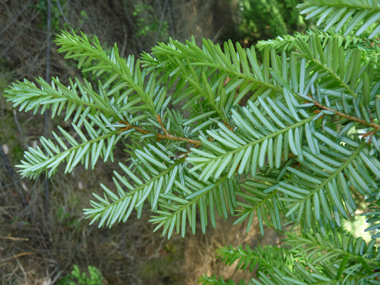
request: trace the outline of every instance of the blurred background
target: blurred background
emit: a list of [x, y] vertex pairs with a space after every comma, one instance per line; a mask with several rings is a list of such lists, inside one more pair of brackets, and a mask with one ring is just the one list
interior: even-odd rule
[[[39, 136], [49, 136], [57, 124], [73, 134], [69, 120], [63, 123], [63, 116], [52, 120], [43, 116], [17, 112], [0, 95], [0, 284], [69, 284], [63, 278], [77, 265], [81, 271], [87, 272], [87, 265], [95, 266], [104, 276], [103, 284], [196, 284], [197, 277], [203, 274], [216, 274], [237, 281], [241, 278], [247, 279], [254, 276], [248, 272], [235, 271], [235, 267], [228, 267], [217, 261], [216, 249], [220, 246], [246, 244], [252, 248], [257, 245], [278, 244], [282, 237], [268, 227], [265, 237], [261, 236], [257, 227], [252, 227], [249, 233], [245, 232], [245, 224], [233, 225], [234, 219], [226, 220], [220, 219], [215, 229], [209, 227], [204, 235], [198, 230], [195, 236], [188, 233], [185, 239], [175, 235], [169, 241], [162, 237], [160, 231], [153, 233], [154, 227], [149, 223], [150, 211], [146, 210], [138, 221], [133, 213], [127, 223], [115, 226], [111, 229], [98, 229], [96, 225], [90, 226], [84, 218], [82, 209], [87, 207], [93, 192], [101, 192], [100, 181], [113, 189], [112, 172], [117, 165], [99, 163], [94, 171], [88, 171], [78, 166], [73, 173], [66, 175], [59, 171], [53, 178], [46, 180], [42, 177], [32, 181], [20, 177], [15, 166], [23, 158], [23, 152], [29, 147], [38, 145]], [[171, 38], [183, 42], [193, 34], [199, 45], [203, 37], [219, 43], [229, 39], [246, 47], [263, 40], [290, 33], [305, 31], [309, 26], [298, 13], [296, 6], [300, 1], [294, 0], [83, 0], [0, 0], [0, 94], [14, 81], [26, 79], [31, 81], [40, 76], [49, 82], [52, 76], [58, 76], [64, 85], [72, 77], [85, 78], [96, 86], [96, 78], [78, 71], [74, 62], [64, 60], [54, 44], [54, 38], [62, 30], [84, 31], [89, 36], [96, 35], [106, 51], [116, 42], [122, 57], [133, 54], [138, 58], [143, 51], [149, 52], [157, 42], [167, 42]], [[120, 150], [115, 153], [116, 161], [125, 161], [126, 153]], [[355, 223], [350, 223], [350, 230], [355, 230]]]

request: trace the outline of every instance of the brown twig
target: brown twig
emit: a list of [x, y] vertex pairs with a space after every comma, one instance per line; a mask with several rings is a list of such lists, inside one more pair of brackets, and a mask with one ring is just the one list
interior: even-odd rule
[[6, 239], [14, 241], [29, 241], [29, 239], [27, 238], [20, 238], [8, 236], [0, 236], [0, 239]]
[[[134, 129], [139, 132], [145, 134], [154, 134], [156, 135], [158, 139], [165, 139], [177, 141], [185, 141], [189, 143], [193, 144], [198, 147], [203, 144], [202, 143], [202, 142], [198, 140], [195, 140], [187, 138], [174, 136], [167, 133], [167, 131], [165, 135], [163, 134], [154, 133], [154, 132], [143, 129], [139, 127], [131, 126], [128, 122], [122, 121], [119, 122], [122, 123], [126, 125], [126, 127], [122, 128], [121, 127], [121, 131], [125, 131], [127, 130]], [[164, 131], [166, 131], [165, 128]]]
[[32, 255], [35, 253], [31, 252], [24, 252], [19, 254], [18, 254], [8, 258], [2, 260], [1, 263], [5, 263], [10, 260], [12, 259], [22, 257], [20, 256]]
[[369, 126], [373, 128], [377, 131], [379, 131], [380, 129], [380, 125], [377, 124], [373, 122], [369, 123], [362, 119], [360, 119], [356, 117], [342, 113], [338, 111], [323, 105], [316, 101], [313, 101], [314, 105], [321, 109], [331, 111], [335, 113], [335, 114], [339, 116], [362, 124], [365, 125]]
[[161, 117], [158, 113], [157, 115], [157, 119], [159, 123], [166, 135], [166, 136], [170, 136], [167, 131], [163, 124], [162, 123]]
[[226, 122], [223, 122], [228, 129], [233, 132], [233, 127], [228, 125]]
[[197, 148], [201, 146], [202, 144], [199, 140], [199, 143], [195, 144], [193, 147], [193, 148]]
[[370, 143], [374, 134], [378, 131], [378, 129], [374, 129], [376, 130], [363, 134], [363, 138], [365, 138], [369, 136], [370, 138], [368, 141], [368, 143]]

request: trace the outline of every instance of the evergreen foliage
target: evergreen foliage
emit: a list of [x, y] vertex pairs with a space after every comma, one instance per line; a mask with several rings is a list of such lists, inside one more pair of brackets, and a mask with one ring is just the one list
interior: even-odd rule
[[280, 35], [284, 35], [291, 31], [297, 31], [302, 30], [305, 26], [305, 24], [300, 16], [296, 7], [296, 6], [303, 1], [297, 0], [243, 0], [239, 2], [242, 20], [239, 28], [242, 37], [250, 43], [252, 40], [255, 42], [260, 39], [270, 39]]
[[[109, 55], [105, 52], [97, 39], [92, 42], [85, 36], [65, 32], [55, 40], [67, 58], [75, 59], [83, 73], [91, 72], [98, 76], [107, 71], [111, 75], [94, 90], [89, 82], [74, 79], [67, 88], [54, 77], [50, 84], [38, 78], [35, 84], [27, 81], [14, 83], [4, 94], [20, 110], [42, 112], [49, 108], [53, 117], [65, 112], [65, 121], [74, 116], [72, 125], [79, 138], [75, 139], [60, 127], [60, 134], [53, 132], [54, 139], [41, 138], [41, 146], [29, 149], [19, 167], [23, 176], [33, 178], [44, 172], [50, 177], [65, 162], [65, 172], [70, 172], [79, 162], [93, 169], [99, 159], [114, 161], [113, 152], [120, 139], [125, 140], [129, 159], [119, 164], [122, 171], [114, 173], [114, 189], [101, 185], [105, 193], [101, 196], [94, 194], [95, 198], [84, 211], [87, 218], [99, 222], [99, 227], [126, 221], [134, 209], [140, 217], [144, 207], [153, 210], [152, 222], [169, 238], [174, 234], [185, 236], [189, 228], [195, 234], [198, 216], [203, 233], [209, 224], [215, 227], [216, 215], [226, 218], [234, 216], [237, 224], [246, 221], [248, 232], [256, 216], [263, 235], [265, 225], [284, 232], [285, 225], [291, 225], [291, 231], [281, 248], [266, 247], [251, 249], [224, 247], [217, 252], [228, 265], [238, 260], [238, 268], [253, 270], [257, 264], [257, 279], [249, 280], [248, 284], [380, 284], [380, 253], [375, 246], [380, 217], [380, 160], [380, 119], [378, 41], [380, 9], [378, 0], [307, 0], [298, 7], [309, 18], [326, 27], [324, 31], [311, 30], [306, 35], [298, 34], [260, 43], [256, 47], [262, 51], [263, 63], [258, 63], [255, 46], [245, 49], [228, 41], [222, 47], [207, 40], [199, 48], [193, 39], [185, 44], [172, 40], [167, 44], [161, 43], [137, 60], [133, 56], [121, 59], [116, 44]], [[360, 201], [353, 197], [363, 197], [371, 210], [367, 215], [368, 230], [373, 232], [372, 241], [367, 242], [342, 230], [343, 221], [354, 214]], [[199, 280], [205, 284], [235, 284], [213, 276], [204, 276]], [[183, 106], [179, 111], [169, 108], [170, 104]], [[184, 116], [183, 110], [190, 110], [190, 116]]]
[[60, 285], [102, 285], [103, 283], [103, 277], [102, 275], [96, 267], [88, 266], [88, 271], [90, 275], [88, 278], [85, 272], [81, 272], [78, 266], [74, 265], [71, 273], [63, 277], [57, 284]]

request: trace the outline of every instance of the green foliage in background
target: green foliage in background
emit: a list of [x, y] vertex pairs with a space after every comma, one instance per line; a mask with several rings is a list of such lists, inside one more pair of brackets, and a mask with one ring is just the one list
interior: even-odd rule
[[[46, 7], [48, 6], [48, 0], [39, 0], [35, 2], [37, 3], [31, 5], [31, 7], [35, 8], [38, 13], [41, 17], [41, 24], [37, 26], [38, 28], [46, 30], [47, 29], [46, 25], [48, 14], [47, 16], [47, 11]], [[60, 29], [60, 18], [61, 14], [56, 4], [54, 3], [56, 5], [52, 5], [52, 9], [51, 26], [52, 30], [58, 32]], [[64, 4], [62, 0], [59, 0], [60, 4]]]
[[[256, 218], [264, 236], [264, 224], [288, 235], [281, 247], [234, 248], [224, 247], [217, 252], [228, 265], [239, 260], [238, 268], [252, 270], [257, 266], [257, 279], [248, 280], [248, 284], [379, 284], [380, 253], [376, 247], [380, 216], [380, 133], [380, 73], [378, 56], [380, 8], [378, 0], [308, 0], [297, 7], [311, 20], [324, 27], [323, 31], [310, 31], [305, 35], [299, 34], [259, 43], [257, 47], [262, 53], [263, 63], [258, 63], [256, 47], [243, 48], [229, 41], [220, 46], [206, 39], [199, 48], [193, 39], [185, 44], [172, 40], [167, 44], [161, 43], [137, 60], [134, 56], [121, 58], [116, 44], [109, 55], [105, 52], [96, 37], [91, 42], [86, 35], [65, 32], [55, 40], [67, 59], [75, 59], [83, 73], [89, 73], [99, 76], [109, 71], [109, 76], [100, 80], [96, 89], [86, 80], [72, 79], [67, 87], [54, 77], [49, 83], [40, 78], [34, 83], [27, 81], [15, 83], [6, 90], [5, 97], [22, 111], [43, 112], [50, 108], [52, 117], [61, 116], [64, 121], [71, 119], [76, 138], [60, 127], [52, 133], [51, 139], [42, 137], [37, 148], [29, 148], [19, 166], [22, 177], [35, 178], [42, 173], [52, 177], [61, 164], [68, 174], [80, 163], [93, 170], [99, 159], [114, 162], [114, 151], [117, 147], [124, 148], [129, 158], [118, 164], [120, 170], [114, 172], [114, 188], [101, 184], [103, 194], [94, 194], [94, 199], [84, 211], [85, 216], [100, 227], [127, 221], [133, 210], [140, 217], [144, 207], [152, 211], [151, 221], [165, 236], [195, 234], [198, 221], [204, 234], [208, 225], [215, 227], [217, 216], [236, 219], [236, 223], [246, 222], [248, 232]], [[365, 214], [372, 239], [369, 243], [342, 230], [343, 222], [355, 214], [357, 207], [364, 200], [370, 210]], [[204, 284], [235, 284], [213, 276], [203, 276], [199, 281]], [[182, 109], [176, 110], [169, 107], [178, 104]]]
[[[62, 29], [66, 30], [72, 28], [69, 23], [65, 21], [67, 21], [66, 17], [68, 17], [68, 13], [63, 10], [68, 4], [68, 1], [62, 0], [57, 1], [51, 0], [51, 15], [50, 19], [51, 23], [51, 29], [53, 33], [58, 33]], [[48, 16], [47, 10], [48, 4], [48, 0], [39, 0], [35, 3], [30, 5], [31, 7], [35, 8], [40, 15], [41, 19], [41, 24], [36, 27], [46, 30], [47, 28], [46, 24]], [[85, 22], [89, 18], [85, 10], [80, 11], [80, 16], [78, 20], [79, 28], [83, 26]]]
[[102, 275], [96, 267], [88, 266], [88, 271], [91, 277], [87, 277], [87, 275], [85, 272], [81, 272], [78, 266], [74, 264], [71, 274], [69, 274], [64, 277], [59, 281], [56, 283], [59, 285], [102, 285], [103, 277]]
[[239, 2], [242, 20], [239, 26], [239, 29], [242, 35], [241, 36], [247, 40], [251, 44], [257, 40], [274, 38], [278, 36], [286, 35], [290, 32], [301, 30], [305, 28], [305, 24], [296, 7], [301, 1], [299, 0], [244, 0]]
[[139, 5], [135, 5], [135, 9], [132, 15], [137, 18], [136, 25], [137, 29], [136, 36], [140, 37], [155, 38], [158, 32], [158, 39], [161, 41], [167, 41], [169, 37], [168, 30], [169, 32], [169, 25], [167, 21], [161, 21], [161, 24], [159, 18], [155, 16], [154, 7], [150, 5], [143, 4]]

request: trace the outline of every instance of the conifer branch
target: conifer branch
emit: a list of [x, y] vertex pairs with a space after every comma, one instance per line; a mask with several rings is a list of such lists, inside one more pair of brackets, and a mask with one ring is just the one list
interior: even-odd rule
[[357, 98], [358, 96], [354, 90], [343, 80], [339, 77], [337, 73], [335, 72], [330, 68], [316, 59], [310, 54], [308, 52], [306, 43], [303, 42], [302, 39], [298, 39], [297, 43], [299, 48], [302, 52], [302, 56], [303, 56], [309, 60], [316, 65], [319, 69], [323, 70], [331, 76], [338, 83], [354, 98]]
[[349, 120], [360, 123], [361, 124], [366, 125], [373, 128], [377, 131], [379, 131], [380, 129], [380, 125], [373, 122], [369, 123], [364, 120], [347, 114], [340, 112], [336, 110], [323, 105], [316, 101], [313, 101], [314, 105], [321, 109], [334, 112], [337, 115], [343, 118], [349, 119]]
[[[109, 77], [106, 82], [99, 81], [99, 91], [95, 91], [89, 82], [70, 81], [70, 86], [63, 86], [58, 78], [49, 83], [43, 80], [36, 80], [40, 87], [30, 82], [17, 83], [5, 91], [5, 97], [21, 110], [38, 112], [50, 109], [53, 117], [65, 111], [64, 122], [73, 117], [73, 127], [80, 140], [59, 127], [61, 134], [52, 133], [56, 141], [40, 138], [41, 146], [29, 149], [19, 167], [22, 175], [34, 178], [44, 171], [53, 176], [61, 162], [67, 161], [65, 172], [71, 172], [78, 163], [94, 168], [100, 157], [113, 162], [113, 151], [120, 139], [133, 138], [124, 142], [130, 156], [128, 165], [119, 163], [124, 173], [115, 172], [113, 189], [101, 184], [103, 195], [94, 194], [96, 200], [90, 202], [92, 208], [84, 210], [87, 218], [109, 227], [120, 221], [126, 222], [134, 209], [140, 218], [145, 204], [155, 213], [150, 221], [169, 238], [176, 232], [184, 237], [190, 227], [194, 235], [199, 220], [203, 234], [208, 225], [216, 226], [216, 217], [239, 216], [235, 223], [247, 222], [247, 233], [256, 219], [263, 235], [264, 224], [284, 233], [285, 224], [293, 223], [291, 231], [299, 224], [300, 232], [286, 240], [290, 250], [265, 248], [253, 251], [243, 249], [224, 251], [223, 258], [230, 263], [239, 260], [239, 268], [256, 268], [259, 280], [251, 279], [250, 284], [370, 284], [379, 281], [379, 250], [375, 246], [379, 233], [374, 234], [369, 243], [336, 229], [342, 226], [341, 219], [354, 214], [357, 207], [354, 191], [365, 198], [373, 211], [366, 214], [370, 225], [365, 231], [378, 231], [380, 227], [379, 181], [380, 177], [380, 99], [379, 61], [376, 57], [378, 47], [367, 41], [380, 33], [380, 9], [377, 0], [305, 0], [299, 7], [311, 19], [319, 19], [317, 25], [325, 23], [325, 32], [311, 31], [307, 34], [266, 42], [261, 63], [257, 59], [255, 47], [244, 49], [231, 41], [224, 43], [223, 48], [205, 39], [199, 48], [193, 39], [183, 44], [174, 40], [167, 44], [159, 43], [150, 54], [144, 54], [141, 63], [132, 56], [121, 58], [115, 44], [110, 54], [102, 48], [97, 38], [90, 42], [87, 36], [64, 33], [57, 40], [61, 52], [78, 61], [78, 67], [97, 76], [103, 74]], [[227, 283], [205, 276], [201, 281], [206, 285]], [[184, 101], [182, 109], [192, 112], [189, 116], [171, 108]], [[285, 51], [294, 47], [296, 51], [290, 54]], [[185, 146], [187, 142], [194, 146], [188, 150]], [[251, 98], [245, 103], [241, 100], [247, 96]]]

